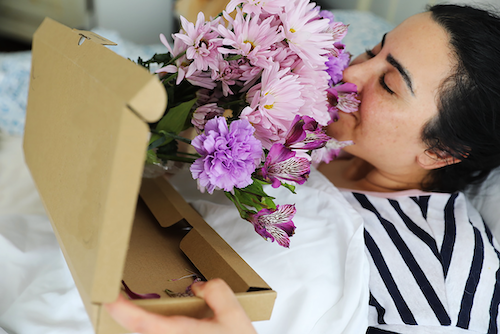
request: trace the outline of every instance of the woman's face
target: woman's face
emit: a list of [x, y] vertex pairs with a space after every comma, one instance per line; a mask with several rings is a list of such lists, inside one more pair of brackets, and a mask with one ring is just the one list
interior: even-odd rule
[[387, 34], [379, 45], [356, 58], [344, 72], [344, 81], [356, 84], [361, 102], [358, 112], [348, 114], [341, 112], [338, 121], [328, 126], [328, 134], [339, 140], [353, 140], [355, 144], [346, 148], [346, 151], [367, 161], [377, 168], [396, 171], [414, 166], [420, 154], [425, 154], [426, 147], [420, 138], [423, 125], [437, 114], [437, 99], [440, 85], [451, 74], [455, 62], [449, 44], [449, 37], [443, 28], [433, 21], [429, 12], [411, 17]]

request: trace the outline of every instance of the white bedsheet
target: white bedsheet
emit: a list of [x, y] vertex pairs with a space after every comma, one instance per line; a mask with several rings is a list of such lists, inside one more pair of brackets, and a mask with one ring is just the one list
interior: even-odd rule
[[[199, 194], [193, 181], [186, 183], [191, 186], [183, 187], [183, 193], [215, 228], [278, 293], [274, 311], [270, 321], [256, 322], [255, 326], [259, 333], [362, 333], [366, 326], [368, 269], [364, 255], [361, 221], [357, 215], [347, 204], [335, 188], [318, 173], [313, 171], [310, 181], [294, 195], [278, 189], [274, 194], [284, 202], [296, 203], [298, 211], [296, 218], [297, 232], [292, 239], [291, 249], [285, 249], [274, 243], [266, 242], [255, 233], [249, 223], [239, 220], [236, 211], [222, 194], [211, 196]], [[0, 135], [0, 170], [11, 170], [0, 174], [0, 266], [0, 327], [8, 333], [30, 334], [55, 333], [93, 333], [92, 329], [66, 264], [23, 161], [20, 137]], [[188, 174], [182, 173], [174, 178], [174, 184], [190, 178]]]
[[94, 333], [73, 280], [67, 267], [49, 221], [46, 215], [29, 173], [24, 163], [22, 151], [22, 138], [18, 136], [8, 136], [0, 133], [0, 269], [0, 326], [6, 333], [47, 334], [80, 334]]

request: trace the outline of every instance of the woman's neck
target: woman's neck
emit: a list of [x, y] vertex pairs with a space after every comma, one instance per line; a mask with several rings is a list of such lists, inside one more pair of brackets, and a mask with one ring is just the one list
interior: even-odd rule
[[362, 159], [355, 157], [348, 159], [342, 159], [336, 160], [328, 164], [322, 164], [317, 169], [322, 173], [337, 187], [342, 188], [357, 190], [381, 192], [392, 192], [413, 189], [421, 189], [421, 184], [425, 175], [415, 175], [415, 173], [407, 174], [400, 174], [388, 173], [381, 171]]

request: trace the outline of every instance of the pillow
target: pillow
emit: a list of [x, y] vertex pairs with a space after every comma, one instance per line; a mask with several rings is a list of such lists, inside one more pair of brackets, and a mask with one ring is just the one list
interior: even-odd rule
[[346, 50], [352, 54], [355, 57], [362, 53], [367, 49], [371, 49], [380, 42], [384, 34], [390, 31], [395, 27], [394, 25], [372, 13], [368, 12], [349, 10], [331, 10], [335, 17], [335, 20], [343, 23], [349, 26], [347, 35], [343, 40], [343, 42], [346, 46]]
[[487, 179], [483, 182], [479, 184], [471, 186], [467, 189], [466, 194], [473, 205], [481, 214], [486, 224], [490, 229], [497, 240], [500, 240], [500, 168], [493, 170]]
[[23, 133], [28, 92], [30, 67], [31, 61], [31, 52], [16, 52], [0, 54], [0, 131], [13, 135], [18, 135]]

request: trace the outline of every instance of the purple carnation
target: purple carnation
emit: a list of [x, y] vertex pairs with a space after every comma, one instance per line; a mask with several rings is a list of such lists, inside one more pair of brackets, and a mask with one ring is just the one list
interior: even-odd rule
[[335, 22], [335, 18], [334, 14], [330, 11], [326, 10], [321, 10], [319, 13], [319, 15], [321, 18], [328, 19], [330, 24], [334, 24]]
[[341, 49], [340, 48], [338, 56], [331, 56], [326, 63], [327, 68], [326, 71], [330, 76], [329, 86], [335, 85], [341, 81], [343, 77], [343, 72], [349, 64], [350, 58], [350, 54]]
[[232, 191], [234, 187], [243, 188], [251, 184], [253, 181], [251, 177], [257, 165], [260, 163], [262, 155], [262, 145], [253, 135], [254, 129], [247, 120], [238, 120], [231, 122], [229, 129], [225, 118], [221, 117], [215, 117], [206, 123], [204, 134], [199, 135], [193, 139], [192, 144], [201, 156], [192, 164], [190, 168], [193, 178], [198, 180], [198, 187], [203, 193], [206, 189], [211, 195], [215, 189], [223, 189], [226, 191]]

